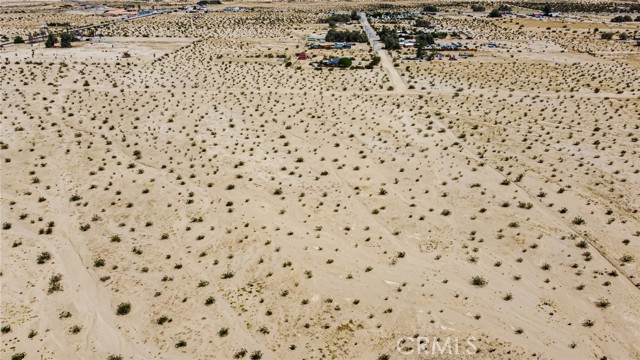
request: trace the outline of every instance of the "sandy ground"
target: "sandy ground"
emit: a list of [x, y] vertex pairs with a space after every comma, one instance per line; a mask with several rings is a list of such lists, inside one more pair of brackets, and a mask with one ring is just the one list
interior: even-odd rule
[[[384, 359], [453, 358], [494, 359], [632, 359], [640, 357], [639, 267], [640, 247], [638, 127], [640, 117], [638, 48], [616, 40], [600, 40], [583, 18], [554, 33], [538, 20], [469, 18], [452, 15], [433, 18], [437, 25], [471, 33], [473, 47], [496, 41], [500, 48], [482, 47], [469, 59], [415, 62], [402, 59], [416, 50], [386, 53], [388, 62], [373, 69], [315, 69], [308, 60], [284, 64], [303, 49], [315, 60], [347, 54], [364, 66], [375, 52], [363, 43], [350, 50], [306, 50], [305, 37], [327, 29], [317, 22], [317, 5], [287, 5], [286, 11], [265, 3], [263, 11], [237, 14], [169, 14], [103, 29], [102, 36], [67, 49], [21, 44], [0, 49], [2, 237], [1, 244], [2, 360], [25, 352], [25, 359], [319, 359], [323, 358]], [[433, 352], [433, 342], [443, 343], [458, 340], [458, 351]], [[428, 340], [426, 353], [418, 354], [416, 337]], [[392, 87], [394, 78], [407, 87]]]

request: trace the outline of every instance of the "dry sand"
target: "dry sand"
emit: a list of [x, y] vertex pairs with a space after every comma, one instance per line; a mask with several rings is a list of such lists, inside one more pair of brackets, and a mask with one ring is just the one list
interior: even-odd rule
[[[638, 48], [627, 42], [601, 40], [591, 29], [589, 16], [564, 25], [536, 20], [443, 15], [432, 19], [437, 25], [474, 34], [471, 46], [497, 42], [501, 48], [482, 48], [469, 60], [421, 62], [401, 60], [415, 49], [396, 52], [375, 69], [317, 70], [304, 60], [287, 67], [279, 55], [290, 57], [305, 49], [306, 36], [327, 29], [317, 22], [319, 4], [263, 4], [262, 11], [249, 13], [169, 14], [101, 29], [102, 39], [76, 43], [71, 50], [23, 44], [0, 49], [2, 237], [1, 251], [2, 360], [24, 352], [27, 359], [197, 359], [261, 358], [268, 359], [417, 359], [415, 336], [441, 339], [459, 339], [459, 354], [428, 354], [430, 358], [545, 359], [640, 359], [640, 268], [640, 159], [638, 155], [640, 78]], [[307, 50], [314, 60], [348, 53], [356, 65], [366, 65], [374, 52], [365, 44], [350, 50]], [[12, 35], [41, 21], [42, 14], [22, 15], [24, 23], [0, 20], [0, 32]], [[638, 23], [606, 26], [638, 32]], [[131, 304], [127, 315], [116, 314], [122, 303]], [[390, 75], [408, 86], [391, 88]], [[472, 286], [474, 276], [486, 280], [485, 286]], [[478, 353], [467, 355], [469, 336]]]

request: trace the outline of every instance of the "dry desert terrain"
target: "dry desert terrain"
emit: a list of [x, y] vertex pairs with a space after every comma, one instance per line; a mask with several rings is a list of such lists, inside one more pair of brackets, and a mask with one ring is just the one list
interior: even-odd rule
[[[373, 28], [414, 29], [415, 18], [389, 21], [374, 12], [419, 13], [424, 3], [316, 2], [264, 2], [212, 5], [207, 13], [171, 12], [97, 28], [70, 48], [46, 47], [42, 41], [0, 47], [1, 293], [2, 359], [565, 359], [640, 359], [640, 49], [632, 38], [640, 35], [640, 22], [611, 23], [614, 12], [591, 11], [583, 1], [556, 17], [530, 18], [537, 5], [523, 4], [499, 19], [486, 16], [495, 5], [487, 2], [485, 12], [471, 12], [472, 3], [439, 1], [439, 13], [414, 15], [445, 35], [438, 43], [462, 42], [474, 56], [415, 61], [416, 48], [384, 49], [380, 43], [358, 43], [350, 49], [309, 49], [308, 37], [324, 37], [331, 28], [322, 20], [332, 11], [365, 11]], [[37, 32], [41, 24], [56, 22], [78, 27], [106, 21], [99, 13], [75, 3], [11, 1], [0, 7], [0, 35], [8, 41]], [[317, 66], [322, 59], [351, 57], [351, 68]], [[364, 31], [359, 19], [337, 27], [342, 30]], [[246, 12], [220, 11], [227, 6], [246, 7]], [[303, 51], [310, 60], [295, 59]]]

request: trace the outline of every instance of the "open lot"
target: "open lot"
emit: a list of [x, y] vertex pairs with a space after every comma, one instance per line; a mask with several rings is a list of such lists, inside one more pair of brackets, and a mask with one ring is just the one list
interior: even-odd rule
[[[462, 42], [474, 49], [472, 58], [412, 61], [417, 49], [384, 50], [388, 61], [366, 68], [377, 53], [365, 42], [348, 49], [310, 49], [308, 38], [330, 29], [322, 22], [332, 3], [241, 3], [251, 12], [170, 13], [98, 29], [95, 37], [73, 43], [73, 48], [45, 48], [43, 43], [0, 47], [1, 189], [1, 293], [2, 359], [26, 353], [24, 359], [315, 359], [419, 359], [416, 336], [428, 339], [427, 354], [435, 358], [512, 359], [631, 359], [640, 357], [640, 214], [640, 121], [640, 56], [635, 42], [618, 40], [619, 33], [638, 34], [640, 22], [613, 24], [607, 14], [575, 13], [553, 20], [511, 16], [491, 20], [483, 14], [460, 14], [463, 4], [436, 15], [418, 15], [438, 29], [470, 35], [471, 39], [448, 36], [438, 43]], [[16, 13], [14, 6], [0, 13], [0, 34], [10, 38], [36, 30], [42, 22], [61, 21], [82, 25], [104, 21], [101, 15], [58, 10], [50, 4], [29, 13]], [[431, 353], [434, 341], [459, 339], [458, 353]], [[352, 68], [319, 67], [320, 60], [353, 57]], [[376, 10], [374, 3], [339, 3], [340, 10]], [[414, 11], [424, 4], [400, 2], [397, 11]], [[612, 40], [603, 40], [594, 30], [618, 32]], [[358, 20], [336, 28], [361, 31]], [[413, 27], [414, 19], [396, 25]], [[311, 59], [296, 60], [302, 51]]]

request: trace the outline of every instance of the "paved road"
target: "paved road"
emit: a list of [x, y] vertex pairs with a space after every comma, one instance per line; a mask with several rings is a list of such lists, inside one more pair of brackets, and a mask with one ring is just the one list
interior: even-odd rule
[[381, 64], [387, 73], [393, 86], [395, 91], [399, 92], [403, 92], [407, 91], [407, 86], [403, 79], [394, 66], [391, 58], [383, 48], [383, 45], [380, 41], [378, 36], [369, 23], [364, 12], [360, 12], [359, 14], [362, 25], [372, 47], [381, 59]]
[[[58, 34], [64, 32], [70, 32], [81, 31], [93, 28], [98, 28], [116, 24], [124, 22], [127, 22], [158, 15], [174, 11], [172, 10], [160, 10], [155, 13], [142, 15], [138, 15], [107, 22], [95, 24], [59, 31]], [[41, 36], [36, 36], [31, 39], [31, 43], [43, 41], [49, 36], [47, 35], [39, 35]], [[10, 42], [0, 43], [0, 47], [2, 47], [15, 44], [12, 41], [8, 41]], [[25, 37], [25, 42], [29, 43], [27, 39]]]

